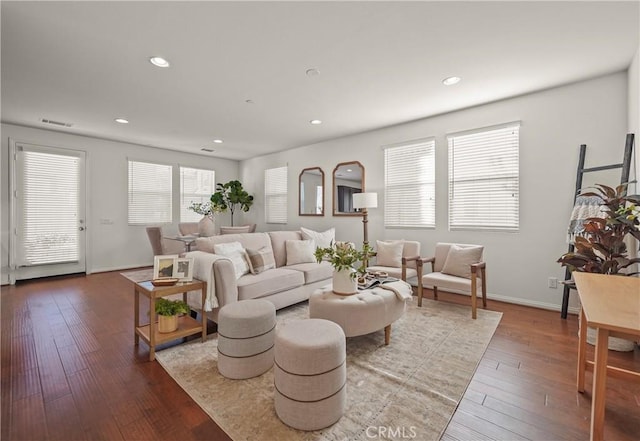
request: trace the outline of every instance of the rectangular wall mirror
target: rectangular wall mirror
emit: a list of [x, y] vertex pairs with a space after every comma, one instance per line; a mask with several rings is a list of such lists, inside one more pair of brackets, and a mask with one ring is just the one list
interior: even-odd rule
[[324, 216], [324, 171], [319, 167], [304, 168], [299, 175], [299, 216]]

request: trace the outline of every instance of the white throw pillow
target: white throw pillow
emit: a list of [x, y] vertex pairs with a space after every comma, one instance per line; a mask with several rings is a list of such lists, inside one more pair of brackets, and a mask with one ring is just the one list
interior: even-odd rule
[[319, 248], [325, 248], [330, 247], [332, 242], [335, 242], [335, 227], [323, 232], [319, 232], [302, 227], [300, 228], [301, 232], [302, 238], [306, 240], [312, 240], [315, 242], [315, 246]]
[[286, 256], [286, 266], [304, 263], [316, 262], [316, 259], [314, 255], [315, 249], [315, 244], [313, 240], [285, 240]]
[[376, 255], [376, 265], [381, 266], [394, 267], [398, 268], [402, 266], [402, 257], [404, 242], [402, 241], [376, 241], [377, 254]]
[[466, 278], [471, 278], [471, 272], [470, 265], [481, 261], [483, 250], [482, 246], [461, 247], [452, 243], [443, 267], [441, 271], [442, 273]]
[[236, 279], [238, 279], [244, 275], [249, 273], [249, 266], [245, 257], [245, 251], [240, 242], [231, 242], [227, 243], [214, 244], [214, 253], [216, 254], [224, 256], [230, 259], [234, 266]]

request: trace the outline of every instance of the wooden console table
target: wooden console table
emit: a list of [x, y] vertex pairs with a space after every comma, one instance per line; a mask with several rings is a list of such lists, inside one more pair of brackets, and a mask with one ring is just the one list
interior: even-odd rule
[[[604, 437], [604, 427], [606, 380], [607, 375], [640, 383], [640, 373], [630, 371], [607, 365], [609, 335], [635, 340], [640, 336], [640, 278], [575, 272], [573, 274], [582, 306], [580, 316], [580, 325], [577, 376], [577, 388], [580, 393], [585, 391], [585, 370], [593, 370], [591, 422], [591, 441], [601, 441]], [[595, 328], [597, 332], [594, 362], [586, 361], [586, 341], [587, 327]]]
[[[171, 286], [153, 286], [151, 281], [138, 282], [134, 284], [134, 340], [136, 347], [139, 343], [140, 338], [149, 345], [149, 361], [155, 360], [155, 349], [157, 345], [180, 338], [195, 334], [202, 333], [202, 342], [206, 341], [206, 314], [202, 313], [201, 323], [189, 316], [183, 316], [178, 318], [178, 330], [168, 333], [159, 333], [157, 329], [157, 316], [155, 312], [155, 302], [157, 298], [164, 297], [175, 294], [183, 293], [183, 300], [186, 301], [188, 291], [200, 290], [202, 295], [202, 306], [205, 302], [207, 286], [206, 282], [194, 279], [192, 282], [181, 282]], [[140, 293], [150, 299], [149, 312], [149, 323], [145, 325], [140, 325], [139, 312], [139, 303]]]

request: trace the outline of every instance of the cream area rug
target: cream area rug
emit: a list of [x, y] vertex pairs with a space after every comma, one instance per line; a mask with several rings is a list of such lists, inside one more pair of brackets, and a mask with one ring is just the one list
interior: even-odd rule
[[[469, 307], [423, 299], [423, 307], [417, 308], [415, 298], [409, 303], [406, 314], [392, 325], [390, 346], [384, 346], [384, 331], [347, 339], [347, 407], [344, 415], [337, 423], [323, 430], [307, 432], [292, 429], [280, 421], [275, 412], [273, 401], [273, 369], [258, 377], [245, 380], [232, 380], [222, 377], [217, 370], [217, 334], [211, 334], [206, 342], [195, 341], [156, 352], [156, 359], [177, 382], [233, 440], [345, 440], [400, 439], [439, 440], [469, 383], [501, 319], [501, 313], [479, 309], [477, 320], [471, 320]], [[277, 312], [278, 327], [288, 320], [309, 318], [307, 302]]]

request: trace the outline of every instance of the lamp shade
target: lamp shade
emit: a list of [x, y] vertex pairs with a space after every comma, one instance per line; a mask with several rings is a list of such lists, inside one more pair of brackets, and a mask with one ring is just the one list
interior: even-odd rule
[[373, 208], [377, 208], [378, 204], [377, 193], [354, 193], [353, 196], [353, 208], [356, 209]]

